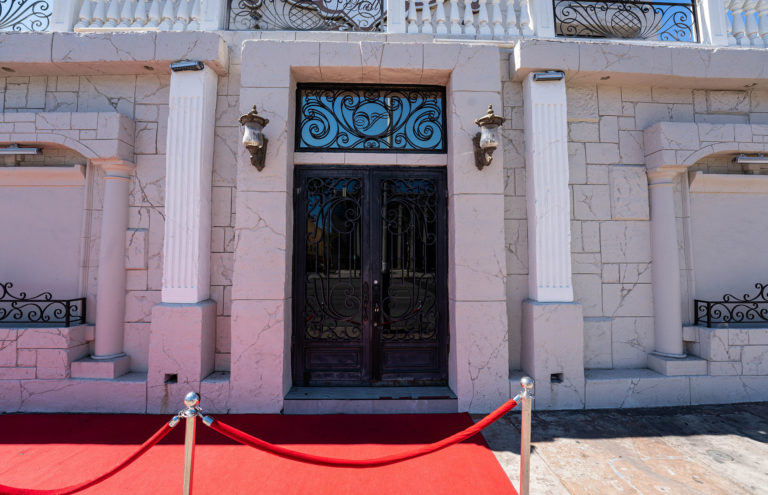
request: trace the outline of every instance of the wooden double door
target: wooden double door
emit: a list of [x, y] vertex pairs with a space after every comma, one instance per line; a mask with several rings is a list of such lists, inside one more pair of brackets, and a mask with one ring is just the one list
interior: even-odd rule
[[351, 386], [370, 385], [423, 385], [447, 383], [447, 363], [448, 345], [446, 180], [443, 168], [359, 167], [330, 167], [298, 166], [295, 170], [294, 210], [293, 323], [293, 380], [295, 385]]

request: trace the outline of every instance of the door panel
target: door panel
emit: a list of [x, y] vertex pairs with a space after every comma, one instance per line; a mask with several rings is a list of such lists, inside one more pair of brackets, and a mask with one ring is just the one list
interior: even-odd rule
[[296, 167], [294, 259], [294, 313], [293, 358], [294, 383], [298, 385], [355, 385], [444, 383], [447, 378], [447, 315], [445, 182], [443, 170], [387, 167], [334, 167], [330, 168]]

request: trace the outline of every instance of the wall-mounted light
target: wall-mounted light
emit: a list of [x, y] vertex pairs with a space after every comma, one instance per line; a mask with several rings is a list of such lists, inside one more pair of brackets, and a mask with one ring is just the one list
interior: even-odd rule
[[40, 154], [42, 150], [40, 148], [32, 147], [19, 147], [17, 143], [4, 148], [0, 148], [0, 155], [35, 155]]
[[506, 120], [502, 117], [494, 114], [491, 104], [489, 105], [487, 114], [481, 118], [475, 119], [475, 124], [480, 127], [480, 132], [473, 137], [476, 165], [480, 171], [486, 166], [490, 165], [492, 161], [492, 155], [499, 144], [499, 137], [498, 128]]
[[251, 155], [251, 164], [259, 171], [263, 170], [265, 163], [265, 159], [268, 142], [268, 139], [263, 134], [263, 128], [268, 124], [269, 120], [260, 116], [257, 113], [255, 104], [250, 112], [240, 117], [239, 121], [244, 128], [244, 132], [242, 142]]
[[754, 156], [750, 156], [742, 154], [735, 158], [735, 162], [741, 164], [768, 164], [768, 156], [760, 155]]

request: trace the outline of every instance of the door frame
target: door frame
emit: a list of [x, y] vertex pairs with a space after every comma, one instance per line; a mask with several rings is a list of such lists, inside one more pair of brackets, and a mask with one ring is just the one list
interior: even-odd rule
[[[290, 328], [291, 340], [291, 373], [294, 385], [305, 386], [370, 386], [393, 385], [417, 386], [422, 385], [446, 385], [448, 381], [448, 357], [450, 341], [450, 326], [448, 296], [448, 244], [447, 171], [445, 167], [425, 166], [421, 167], [388, 165], [378, 166], [330, 165], [296, 165], [294, 169], [293, 206], [293, 225], [294, 241], [291, 255], [293, 262], [291, 310], [294, 321]], [[311, 175], [313, 171], [330, 178], [360, 175], [362, 179], [361, 194], [369, 194], [370, 198], [361, 200], [361, 216], [364, 222], [366, 218], [369, 226], [361, 230], [361, 252], [372, 254], [361, 258], [361, 285], [370, 287], [370, 297], [362, 299], [369, 307], [362, 310], [371, 317], [361, 327], [361, 364], [362, 372], [360, 380], [338, 380], [332, 384], [330, 380], [320, 383], [306, 383], [305, 374], [304, 340], [298, 334], [304, 329], [297, 327], [303, 319], [304, 276], [306, 272], [306, 257], [299, 255], [305, 251], [305, 241], [300, 234], [306, 229], [305, 222], [298, 221], [301, 208], [299, 186], [302, 176]], [[393, 371], [385, 373], [382, 361], [385, 344], [375, 336], [376, 316], [373, 308], [382, 287], [375, 273], [381, 269], [383, 252], [373, 247], [382, 245], [381, 221], [381, 182], [386, 179], [399, 179], [420, 176], [429, 178], [435, 182], [438, 197], [436, 226], [437, 246], [435, 265], [436, 274], [437, 348], [438, 371], [407, 371], [408, 376], [400, 375]]]

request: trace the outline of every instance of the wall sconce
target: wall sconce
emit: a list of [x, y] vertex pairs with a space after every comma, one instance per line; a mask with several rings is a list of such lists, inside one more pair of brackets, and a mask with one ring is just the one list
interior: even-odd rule
[[251, 163], [258, 171], [262, 171], [265, 165], [265, 159], [268, 142], [268, 139], [263, 134], [263, 128], [268, 124], [269, 120], [260, 116], [257, 113], [255, 104], [250, 112], [240, 117], [239, 122], [244, 128], [244, 132], [242, 142], [251, 155]]
[[502, 117], [494, 114], [491, 104], [489, 105], [487, 114], [481, 118], [475, 119], [475, 124], [480, 127], [480, 132], [473, 137], [476, 165], [480, 171], [486, 166], [490, 165], [492, 161], [492, 154], [499, 144], [499, 140], [498, 127], [506, 120]]

